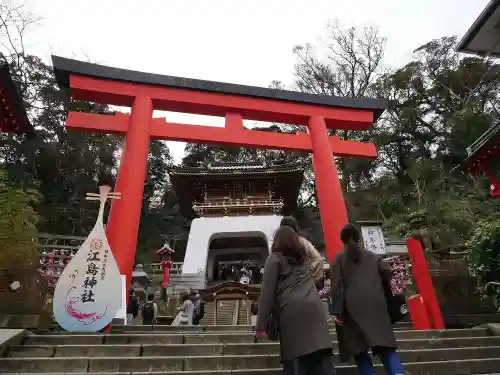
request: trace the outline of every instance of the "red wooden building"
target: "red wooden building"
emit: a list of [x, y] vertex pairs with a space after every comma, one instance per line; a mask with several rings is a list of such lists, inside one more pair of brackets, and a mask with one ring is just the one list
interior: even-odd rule
[[486, 174], [491, 183], [491, 193], [494, 198], [500, 196], [500, 182], [495, 174], [494, 163], [498, 163], [498, 157], [500, 149], [500, 123], [497, 123], [480, 136], [472, 145], [467, 148], [468, 157], [463, 164], [463, 166], [469, 173], [477, 174], [482, 172]]
[[[457, 46], [457, 51], [467, 53], [476, 54], [485, 57], [500, 57], [500, 30], [498, 26], [500, 22], [500, 1], [496, 0], [491, 0], [486, 7], [471, 26]], [[461, 166], [469, 172], [475, 174], [482, 172], [486, 174], [491, 183], [491, 188], [492, 196], [496, 197], [500, 196], [500, 181], [498, 181], [494, 168], [495, 164], [493, 164], [499, 152], [500, 134], [500, 123], [497, 123], [480, 136], [474, 143], [467, 148], [467, 158]]]
[[29, 120], [23, 105], [23, 102], [15, 83], [11, 76], [8, 64], [0, 62], [0, 128], [1, 132], [9, 132], [19, 134], [33, 134], [34, 130]]

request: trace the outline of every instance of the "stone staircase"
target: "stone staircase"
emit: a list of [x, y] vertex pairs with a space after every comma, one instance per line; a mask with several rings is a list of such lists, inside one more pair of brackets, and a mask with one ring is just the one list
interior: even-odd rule
[[[216, 325], [232, 325], [235, 312], [237, 304], [237, 301], [233, 301], [222, 301], [222, 304], [218, 301], [219, 306], [218, 308], [217, 321]], [[200, 324], [209, 325], [214, 325], [215, 307], [214, 303], [210, 302], [205, 304], [205, 313], [203, 318]]]
[[241, 300], [237, 302], [239, 302], [238, 311], [237, 324], [240, 325], [245, 325], [249, 324], [247, 315], [248, 313], [248, 303], [252, 303], [244, 300]]
[[[26, 336], [17, 344], [5, 347], [0, 362], [0, 374], [42, 373], [62, 375], [63, 373], [102, 374], [210, 375], [276, 375], [281, 374], [278, 344], [264, 340], [255, 340], [251, 326], [222, 326], [186, 327], [157, 326], [154, 331], [148, 326], [114, 327], [112, 334], [33, 333]], [[405, 362], [406, 375], [446, 375], [491, 374], [500, 370], [500, 336], [493, 336], [493, 331], [487, 328], [438, 331], [422, 331], [408, 330], [407, 324], [403, 323], [396, 326], [400, 357]], [[354, 375], [358, 372], [353, 364], [338, 364], [338, 357], [334, 357], [339, 375]], [[331, 330], [332, 341], [337, 348], [335, 331]], [[379, 365], [378, 373], [384, 373]]]

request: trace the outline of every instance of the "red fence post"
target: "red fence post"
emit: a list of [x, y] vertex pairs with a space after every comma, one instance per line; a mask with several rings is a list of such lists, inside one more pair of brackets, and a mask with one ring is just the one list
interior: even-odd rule
[[413, 238], [408, 238], [407, 243], [408, 252], [411, 261], [413, 273], [413, 277], [417, 285], [418, 292], [422, 297], [432, 328], [437, 329], [445, 329], [444, 322], [433, 285], [429, 270], [422, 246], [420, 242]]
[[418, 293], [408, 298], [408, 306], [410, 314], [411, 319], [415, 330], [426, 330], [431, 328], [429, 317], [427, 313], [423, 299]]

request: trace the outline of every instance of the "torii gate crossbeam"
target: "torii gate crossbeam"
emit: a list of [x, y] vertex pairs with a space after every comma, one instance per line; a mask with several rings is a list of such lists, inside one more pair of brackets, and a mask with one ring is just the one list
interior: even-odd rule
[[[341, 186], [333, 156], [375, 158], [377, 154], [374, 144], [342, 140], [336, 136], [328, 136], [327, 128], [355, 130], [367, 130], [381, 114], [388, 104], [382, 100], [322, 96], [293, 92], [157, 75], [114, 68], [53, 56], [53, 66], [60, 86], [69, 90], [73, 98], [106, 104], [131, 107], [131, 114], [102, 115], [78, 112], [69, 112], [66, 126], [70, 129], [120, 134], [127, 135], [115, 189], [122, 193], [122, 199], [113, 202], [108, 225], [108, 239], [121, 272], [130, 282], [135, 254], [150, 140], [157, 139], [242, 146], [312, 152], [318, 200], [328, 256], [330, 260], [343, 248], [339, 238], [340, 229], [348, 220]], [[225, 117], [225, 128], [170, 123], [152, 116], [155, 109], [159, 110], [200, 114]], [[283, 134], [243, 129], [243, 119], [284, 123], [307, 126], [308, 134]]]

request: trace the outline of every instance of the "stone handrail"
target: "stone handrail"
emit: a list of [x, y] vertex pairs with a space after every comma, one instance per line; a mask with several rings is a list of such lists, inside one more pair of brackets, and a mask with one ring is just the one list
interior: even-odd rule
[[219, 202], [215, 202], [211, 201], [207, 202], [196, 202], [193, 206], [194, 209], [214, 208], [235, 207], [240, 207], [263, 206], [283, 206], [283, 200], [258, 199], [230, 199]]
[[[146, 265], [146, 272], [151, 274], [152, 275], [162, 275], [163, 273], [163, 268], [160, 263], [151, 263]], [[173, 262], [170, 271], [170, 275], [178, 275], [182, 274], [182, 270], [183, 262]]]

